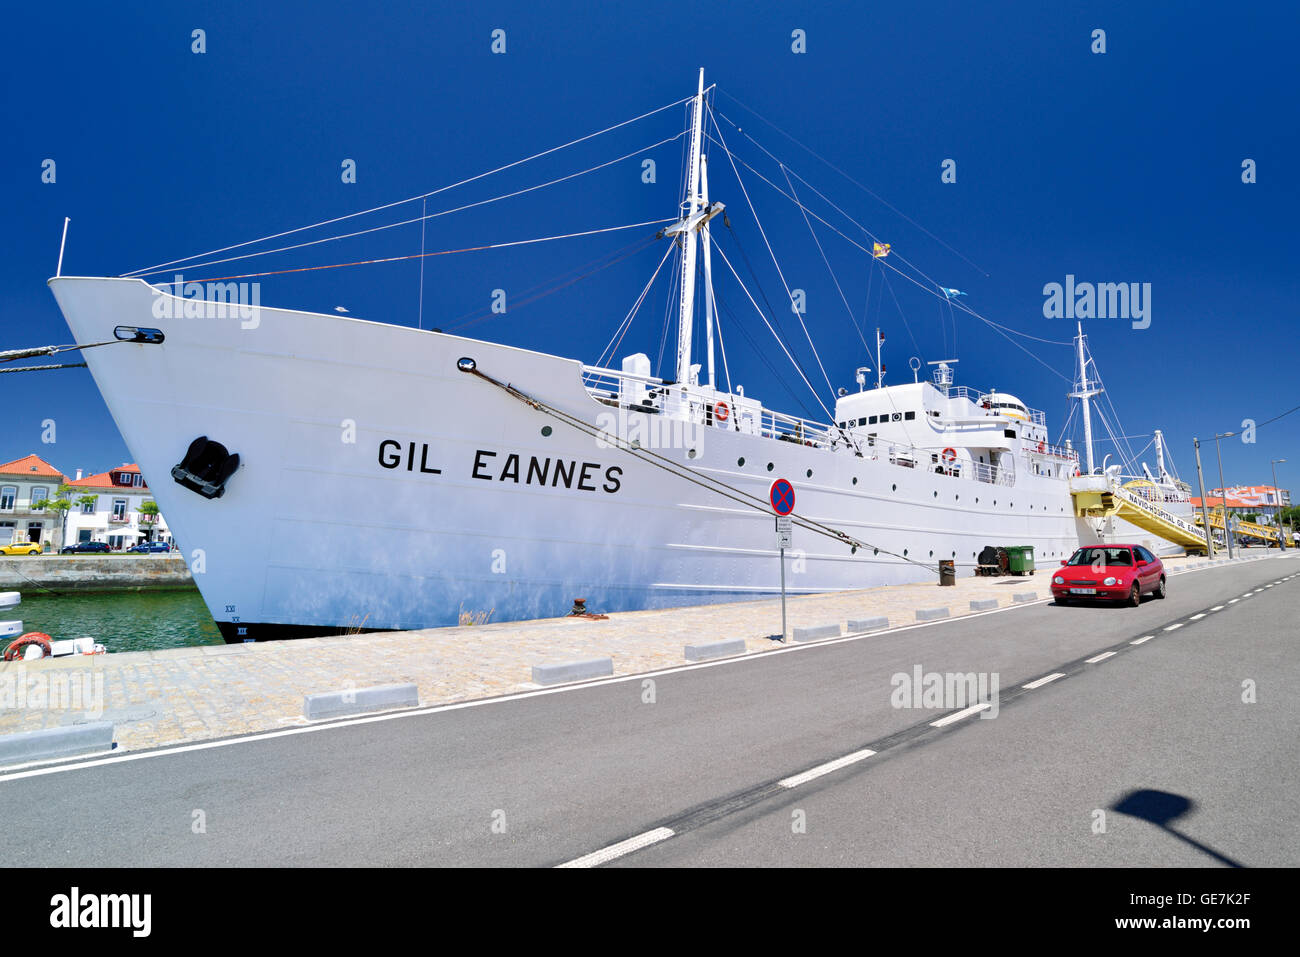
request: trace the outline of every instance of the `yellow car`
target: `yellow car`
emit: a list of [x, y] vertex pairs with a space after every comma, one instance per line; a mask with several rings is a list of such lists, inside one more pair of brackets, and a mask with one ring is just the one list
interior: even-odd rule
[[0, 556], [12, 556], [37, 555], [41, 553], [42, 549], [40, 543], [26, 542], [17, 542], [3, 545], [0, 545]]

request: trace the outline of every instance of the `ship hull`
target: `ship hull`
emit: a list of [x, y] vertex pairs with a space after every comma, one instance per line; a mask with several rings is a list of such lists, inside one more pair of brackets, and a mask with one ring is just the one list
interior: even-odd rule
[[[119, 343], [85, 352], [88, 366], [124, 439], [148, 480], [213, 618], [230, 641], [455, 624], [464, 614], [511, 620], [564, 615], [578, 596], [594, 611], [618, 611], [754, 599], [778, 594], [780, 578], [773, 519], [594, 438], [458, 368], [459, 360], [587, 423], [611, 413], [584, 388], [579, 361], [443, 334], [349, 318], [259, 307], [253, 322], [241, 315], [184, 317], [181, 303], [137, 280], [58, 278], [49, 283], [78, 343], [102, 342], [121, 325], [162, 329], [163, 344]], [[1040, 564], [1054, 566], [1093, 534], [1073, 513], [1067, 480], [1022, 473], [1014, 486], [989, 484], [717, 427], [674, 432], [656, 453], [763, 500], [777, 476], [795, 483], [798, 514], [840, 529], [872, 547], [857, 549], [798, 527], [787, 560], [787, 591], [806, 594], [936, 579], [936, 562], [950, 558], [968, 572], [984, 545], [1033, 545]], [[205, 498], [167, 477], [200, 435], [222, 443], [241, 460], [220, 498]]]

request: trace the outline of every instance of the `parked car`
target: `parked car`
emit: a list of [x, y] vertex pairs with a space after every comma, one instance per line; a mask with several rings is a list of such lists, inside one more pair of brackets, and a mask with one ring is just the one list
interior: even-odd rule
[[1057, 604], [1068, 604], [1072, 601], [1096, 599], [1126, 602], [1135, 607], [1140, 604], [1142, 595], [1149, 593], [1160, 599], [1166, 598], [1166, 576], [1162, 561], [1144, 547], [1131, 544], [1083, 546], [1068, 559], [1061, 562], [1062, 567], [1052, 578], [1051, 590]]
[[42, 550], [40, 543], [26, 542], [14, 542], [0, 546], [0, 555], [9, 556], [23, 556], [40, 554]]
[[130, 553], [150, 553], [171, 552], [171, 545], [164, 542], [141, 542], [125, 550]]
[[104, 542], [81, 542], [66, 546], [61, 549], [61, 554], [107, 553], [111, 552], [109, 546]]

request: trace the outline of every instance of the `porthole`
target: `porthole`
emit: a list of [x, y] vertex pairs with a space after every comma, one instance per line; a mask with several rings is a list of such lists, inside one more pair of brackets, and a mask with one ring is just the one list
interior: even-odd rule
[[774, 463], [770, 462], [768, 463], [767, 464], [767, 471], [771, 472], [774, 468]]
[[552, 433], [552, 427], [548, 425], [541, 427], [541, 435], [545, 437], [549, 437]]
[[737, 462], [738, 467], [743, 467], [745, 463], [745, 457], [740, 457]]
[[929, 552], [929, 556], [927, 557], [933, 558], [934, 553], [933, 550], [930, 550]]
[[960, 500], [960, 496], [961, 495], [957, 494], [955, 496], [955, 501], [959, 501]]
[[806, 477], [811, 478], [814, 472], [810, 469], [809, 468], [806, 472]]
[[873, 555], [878, 555], [879, 553], [879, 548], [873, 548]]
[[936, 489], [934, 492], [933, 490], [933, 497], [937, 498], [938, 493]]
[[852, 480], [852, 484], [855, 485], [859, 482], [857, 477], [853, 477]]
[[905, 548], [903, 554], [904, 557], [907, 557], [908, 553], [908, 549]]
[[896, 491], [897, 487], [896, 484], [892, 484], [891, 487], [891, 491]]

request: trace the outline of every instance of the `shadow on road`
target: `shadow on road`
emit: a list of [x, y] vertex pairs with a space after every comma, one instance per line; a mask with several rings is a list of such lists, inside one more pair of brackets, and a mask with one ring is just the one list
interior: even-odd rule
[[1229, 867], [1240, 868], [1245, 866], [1173, 829], [1171, 823], [1195, 808], [1195, 803], [1185, 796], [1157, 790], [1142, 789], [1130, 792], [1112, 806], [1112, 810], [1146, 821], [1152, 824]]

